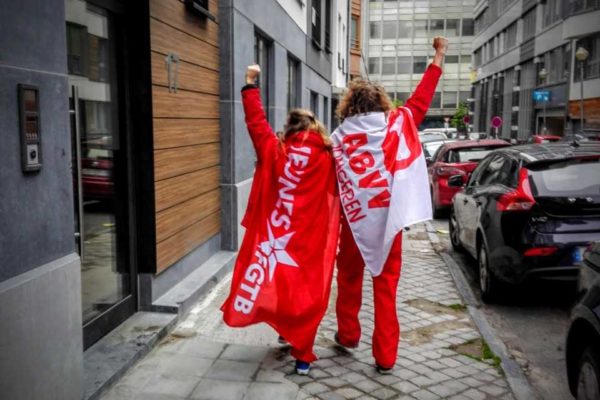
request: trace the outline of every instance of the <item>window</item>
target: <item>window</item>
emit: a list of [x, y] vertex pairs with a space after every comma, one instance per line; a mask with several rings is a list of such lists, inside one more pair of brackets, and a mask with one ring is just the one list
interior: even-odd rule
[[310, 108], [313, 113], [318, 119], [319, 117], [318, 107], [319, 103], [319, 97], [318, 93], [311, 91], [310, 94]]
[[527, 40], [535, 36], [536, 22], [536, 8], [534, 7], [523, 16], [523, 40]]
[[455, 91], [444, 91], [443, 96], [443, 108], [456, 109], [457, 105], [457, 92]]
[[473, 36], [474, 34], [474, 20], [472, 19], [463, 19], [462, 22], [462, 36]]
[[269, 70], [270, 68], [269, 62], [270, 42], [258, 33], [255, 33], [255, 57], [256, 63], [260, 65], [261, 69], [261, 73], [258, 79], [258, 83], [260, 87], [261, 96], [268, 116], [269, 115], [268, 108], [270, 104], [269, 102], [268, 89], [270, 78]]
[[435, 92], [432, 100], [430, 106], [430, 108], [441, 108], [441, 93], [439, 92]]
[[360, 47], [360, 34], [358, 26], [359, 26], [358, 20], [358, 16], [352, 15], [351, 24], [351, 32], [350, 30], [351, 38], [351, 48], [354, 49], [358, 50]]
[[[589, 53], [588, 59], [584, 63], [584, 79], [600, 78], [600, 34], [595, 35], [579, 40], [574, 48], [584, 47]], [[578, 64], [575, 67], [575, 80], [578, 81], [581, 79], [581, 69], [579, 61], [574, 61]]]
[[300, 106], [300, 101], [299, 97], [300, 89], [299, 91], [300, 86], [299, 75], [299, 62], [293, 58], [288, 56], [288, 64], [287, 87], [287, 107], [288, 111], [292, 109]]
[[430, 20], [429, 25], [429, 32], [430, 36], [443, 36], [444, 34], [444, 20], [442, 19], [433, 19], [435, 20]]
[[311, 29], [311, 33], [313, 41], [320, 45], [321, 43], [321, 0], [312, 0], [312, 6]]
[[516, 21], [510, 25], [505, 31], [505, 44], [504, 46], [507, 51], [517, 45], [517, 23]]
[[427, 21], [425, 20], [415, 20], [414, 22], [413, 20], [414, 32], [414, 36], [417, 37], [428, 37], [427, 26]]
[[76, 75], [86, 75], [86, 59], [87, 53], [86, 49], [87, 41], [87, 28], [83, 26], [67, 23], [67, 49], [68, 73]]
[[329, 130], [329, 100], [328, 98], [324, 96], [323, 99], [323, 123], [327, 130], [328, 128]]
[[381, 74], [384, 75], [391, 75], [395, 74], [395, 72], [394, 57], [382, 57], [381, 66]]
[[460, 20], [456, 19], [449, 19], [447, 20], [446, 21], [446, 35], [449, 36], [460, 36], [460, 32], [459, 25]]
[[397, 37], [400, 38], [411, 38], [412, 36], [412, 21], [398, 21], [398, 33]]
[[373, 39], [380, 39], [381, 37], [381, 22], [370, 22], [370, 38]]
[[397, 59], [397, 74], [410, 74], [412, 69], [411, 58], [410, 56], [399, 56]]
[[413, 68], [413, 73], [417, 74], [424, 73], [426, 69], [427, 63], [427, 57], [425, 56], [416, 56], [414, 57]]
[[396, 29], [397, 21], [383, 21], [383, 30], [382, 28], [383, 34], [383, 39], [395, 39], [396, 37]]
[[93, 81], [108, 82], [109, 78], [108, 42], [106, 39], [94, 35], [88, 34], [88, 78]]
[[464, 103], [462, 102], [466, 102], [469, 97], [470, 99], [470, 91], [460, 91], [459, 94], [459, 102]]
[[325, 27], [324, 25], [325, 31], [325, 41], [324, 45], [327, 52], [332, 52], [330, 51], [331, 43], [331, 20], [332, 16], [331, 11], [331, 0], [325, 0]]
[[458, 64], [458, 56], [456, 55], [450, 55], [445, 57], [445, 63], [448, 64]]
[[370, 57], [369, 60], [369, 73], [374, 74], [379, 74], [381, 73], [380, 66], [380, 59], [378, 58]]
[[547, 0], [543, 5], [543, 27], [546, 27], [561, 19], [561, 14], [562, 0]]
[[474, 60], [473, 65], [476, 67], [480, 66], [482, 63], [482, 48], [480, 47], [474, 51]]

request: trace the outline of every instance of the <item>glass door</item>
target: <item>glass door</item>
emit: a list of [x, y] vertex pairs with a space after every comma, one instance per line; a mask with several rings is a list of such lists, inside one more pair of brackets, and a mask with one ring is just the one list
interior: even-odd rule
[[119, 35], [119, 14], [111, 10], [97, 6], [97, 0], [92, 4], [82, 0], [65, 0], [66, 10], [67, 57], [70, 91], [75, 216], [75, 238], [81, 259], [82, 303], [84, 338], [84, 348], [88, 347], [120, 323], [135, 311], [135, 278], [130, 259], [130, 226], [129, 221], [130, 175], [127, 162], [128, 146], [125, 102], [122, 95], [124, 78], [122, 65], [123, 43]]

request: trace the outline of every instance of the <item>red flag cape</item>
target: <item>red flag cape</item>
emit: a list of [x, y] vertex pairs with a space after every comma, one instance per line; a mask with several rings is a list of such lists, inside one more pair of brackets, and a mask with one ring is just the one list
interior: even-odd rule
[[339, 199], [337, 195], [334, 163], [331, 153], [317, 132], [301, 132], [288, 137], [283, 146], [273, 133], [266, 120], [257, 87], [242, 91], [247, 125], [258, 159], [246, 215], [242, 223], [247, 229], [235, 264], [230, 295], [222, 306], [224, 321], [230, 326], [241, 327], [262, 322], [269, 324], [292, 345], [292, 356], [311, 363], [316, 358], [312, 350], [318, 326], [327, 308], [339, 231]]

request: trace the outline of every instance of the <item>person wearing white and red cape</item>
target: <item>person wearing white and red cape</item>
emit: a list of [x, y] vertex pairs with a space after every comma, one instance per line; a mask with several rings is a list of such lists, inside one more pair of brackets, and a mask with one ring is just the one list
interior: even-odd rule
[[396, 361], [400, 332], [396, 309], [396, 296], [401, 267], [402, 231], [405, 226], [431, 219], [431, 203], [426, 166], [416, 126], [422, 122], [428, 109], [442, 72], [441, 67], [448, 43], [447, 38], [435, 37], [433, 46], [436, 51], [433, 62], [427, 69], [419, 85], [403, 107], [392, 110], [391, 102], [382, 86], [358, 79], [351, 82], [348, 91], [341, 101], [337, 111], [342, 123], [332, 135], [341, 203], [344, 211], [337, 265], [338, 295], [336, 305], [338, 328], [335, 339], [338, 344], [350, 348], [358, 347], [361, 331], [358, 315], [362, 301], [362, 284], [365, 265], [373, 276], [375, 317], [372, 350], [379, 373], [390, 373]]
[[313, 346], [318, 326], [327, 308], [339, 235], [339, 202], [330, 140], [324, 128], [311, 111], [299, 109], [292, 110], [288, 116], [284, 132], [277, 138], [265, 117], [258, 86], [254, 84], [260, 70], [258, 65], [248, 67], [246, 78], [247, 84], [242, 90], [242, 102], [244, 107], [246, 124], [257, 155], [256, 168], [247, 210], [242, 225], [247, 229], [235, 264], [230, 295], [222, 306], [224, 320], [229, 326], [240, 327], [263, 322], [273, 327], [292, 346], [291, 355], [296, 358], [296, 373], [307, 374], [312, 361], [316, 359]]

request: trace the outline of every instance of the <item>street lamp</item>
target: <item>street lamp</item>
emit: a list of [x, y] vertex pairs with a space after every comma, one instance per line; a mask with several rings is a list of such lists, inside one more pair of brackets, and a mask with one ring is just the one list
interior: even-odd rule
[[[543, 119], [542, 134], [545, 135], [547, 134], [546, 115], [546, 103], [547, 103], [544, 98], [543, 105]], [[546, 70], [544, 66], [539, 72], [538, 74], [542, 84], [545, 84], [546, 77], [548, 76], [548, 72]]]
[[584, 66], [585, 62], [589, 55], [589, 53], [584, 47], [580, 47], [576, 50], [575, 57], [580, 65], [580, 121], [581, 133], [583, 136], [584, 130], [584, 71]]

